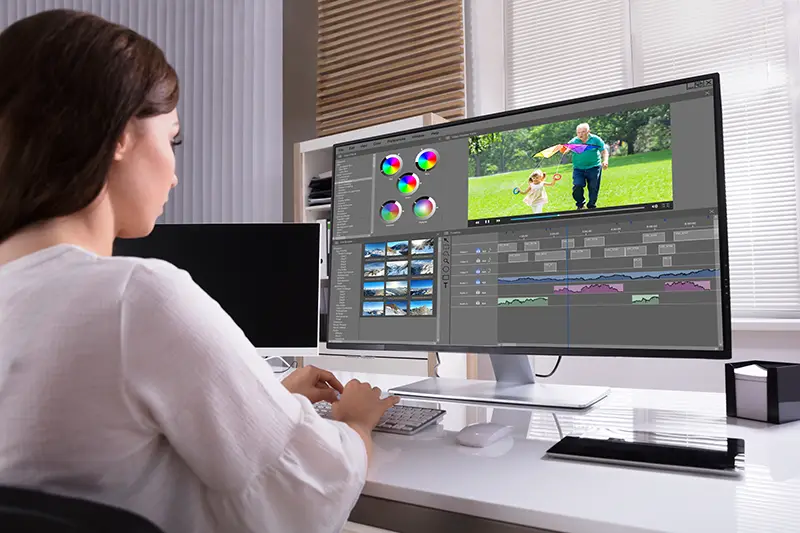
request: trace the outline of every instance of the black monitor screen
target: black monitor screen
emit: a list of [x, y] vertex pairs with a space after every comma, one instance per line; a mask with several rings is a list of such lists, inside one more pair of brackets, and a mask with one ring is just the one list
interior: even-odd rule
[[319, 336], [319, 224], [283, 224], [158, 224], [149, 236], [138, 239], [116, 239], [113, 255], [163, 259], [186, 271], [233, 319], [257, 348], [316, 348]]
[[716, 74], [443, 124], [334, 146], [329, 343], [329, 347], [503, 353], [730, 358], [730, 323], [720, 91]]

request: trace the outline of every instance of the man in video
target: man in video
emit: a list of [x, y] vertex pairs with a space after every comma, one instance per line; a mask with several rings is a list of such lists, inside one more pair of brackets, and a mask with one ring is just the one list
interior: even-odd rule
[[[580, 153], [573, 152], [572, 156], [573, 172], [573, 198], [579, 210], [585, 208], [594, 209], [597, 203], [601, 180], [602, 170], [608, 169], [608, 158], [609, 154], [604, 141], [598, 136], [591, 133], [589, 124], [583, 123], [576, 126], [576, 137], [569, 141], [570, 144], [587, 144], [598, 147], [594, 149], [587, 149]], [[588, 188], [588, 204], [585, 200], [584, 188]]]

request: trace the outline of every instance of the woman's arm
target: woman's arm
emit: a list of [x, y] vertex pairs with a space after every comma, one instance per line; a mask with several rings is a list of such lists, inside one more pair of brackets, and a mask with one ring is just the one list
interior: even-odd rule
[[369, 435], [341, 423], [322, 420], [306, 397], [291, 394], [278, 380], [233, 320], [184, 272], [159, 261], [135, 267], [123, 297], [121, 313], [124, 380], [131, 411], [145, 427], [162, 434], [208, 489], [207, 505], [215, 515], [221, 530], [243, 532], [279, 531], [283, 532], [340, 531], [364, 486], [370, 444]]

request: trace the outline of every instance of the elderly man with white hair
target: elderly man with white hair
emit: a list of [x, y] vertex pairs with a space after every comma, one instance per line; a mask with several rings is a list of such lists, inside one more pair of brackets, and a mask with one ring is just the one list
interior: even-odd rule
[[[587, 149], [580, 153], [576, 152], [572, 153], [573, 175], [573, 199], [575, 200], [577, 209], [594, 209], [598, 200], [602, 171], [608, 168], [608, 160], [609, 154], [604, 141], [598, 136], [591, 133], [589, 124], [581, 123], [576, 128], [576, 137], [569, 141], [570, 144], [587, 144], [597, 148]], [[588, 202], [585, 201], [584, 188], [588, 188]]]

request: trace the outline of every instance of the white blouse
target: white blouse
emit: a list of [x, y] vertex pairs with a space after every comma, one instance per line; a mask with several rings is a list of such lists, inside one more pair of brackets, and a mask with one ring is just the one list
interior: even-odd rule
[[98, 256], [72, 245], [57, 245], [0, 266], [0, 483], [32, 487], [117, 505], [147, 517], [168, 533], [243, 532], [309, 533], [341, 531], [364, 485], [367, 466], [366, 448], [357, 433], [344, 424], [321, 419], [305, 397], [288, 393], [231, 318], [182, 270], [158, 260]]

